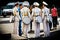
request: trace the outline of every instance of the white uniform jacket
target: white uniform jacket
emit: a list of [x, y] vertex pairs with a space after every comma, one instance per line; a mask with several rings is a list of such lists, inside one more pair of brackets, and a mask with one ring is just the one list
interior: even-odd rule
[[24, 17], [27, 16], [30, 18], [30, 12], [29, 8], [25, 7], [24, 6], [21, 10], [22, 17], [22, 21]]
[[13, 14], [15, 15], [14, 18], [15, 16], [15, 21], [19, 21], [20, 17], [18, 10], [18, 8], [16, 7], [13, 8]]
[[50, 10], [46, 7], [45, 6], [42, 10], [42, 16], [43, 20], [45, 17], [46, 15], [46, 17], [49, 22], [49, 16]]
[[34, 21], [37, 20], [36, 16], [40, 16], [40, 20], [39, 18], [40, 22], [42, 22], [41, 13], [41, 9], [37, 7], [36, 7], [32, 9], [32, 16]]

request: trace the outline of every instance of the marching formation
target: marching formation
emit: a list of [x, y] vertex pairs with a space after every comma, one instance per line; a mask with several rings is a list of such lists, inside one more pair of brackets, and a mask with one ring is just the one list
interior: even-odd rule
[[[16, 3], [14, 8], [13, 8], [14, 22], [14, 26], [13, 33], [18, 35], [21, 36], [22, 36], [23, 33], [25, 37], [28, 37], [27, 33], [28, 35], [28, 29], [31, 25], [32, 28], [32, 22], [34, 22], [35, 28], [34, 32], [35, 36], [36, 37], [40, 37], [40, 26], [41, 28], [40, 23], [43, 23], [44, 35], [46, 37], [50, 36], [50, 32], [49, 21], [53, 20], [51, 19], [53, 18], [49, 16], [52, 16], [48, 14], [50, 14], [50, 9], [46, 7], [49, 5], [47, 3], [43, 1], [41, 7], [42, 8], [38, 7], [41, 5], [37, 2], [34, 2], [33, 5], [30, 6], [29, 2], [28, 1], [24, 1], [22, 5], [21, 3], [19, 6], [18, 2]], [[23, 23], [23, 27], [22, 25]], [[30, 25], [30, 26], [29, 27], [29, 25]]]

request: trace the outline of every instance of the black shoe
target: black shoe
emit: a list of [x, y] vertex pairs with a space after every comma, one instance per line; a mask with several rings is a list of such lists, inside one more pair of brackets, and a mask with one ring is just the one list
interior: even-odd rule
[[21, 36], [22, 36], [23, 33], [22, 33], [20, 34], [18, 35]]
[[33, 32], [35, 31], [31, 30], [27, 33], [35, 33]]
[[55, 30], [58, 28], [54, 27], [54, 31]]
[[19, 36], [22, 36], [22, 34], [19, 34]]

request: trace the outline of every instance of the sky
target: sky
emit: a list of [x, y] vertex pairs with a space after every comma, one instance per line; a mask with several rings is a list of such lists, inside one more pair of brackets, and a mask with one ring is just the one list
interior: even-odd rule
[[50, 7], [53, 3], [54, 4], [58, 7], [60, 7], [60, 3], [59, 0], [4, 0], [0, 0], [0, 7], [3, 6], [4, 6], [8, 3], [10, 2], [14, 2], [15, 1], [15, 2], [20, 1], [29, 1], [31, 5], [33, 2], [37, 2], [36, 1], [40, 3], [42, 1], [44, 1], [48, 3]]

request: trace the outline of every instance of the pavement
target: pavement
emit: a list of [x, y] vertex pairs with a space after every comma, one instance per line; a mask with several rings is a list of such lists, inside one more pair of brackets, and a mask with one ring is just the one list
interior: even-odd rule
[[[50, 31], [51, 34], [50, 35], [49, 37], [44, 37], [43, 26], [42, 23], [40, 24], [40, 30], [41, 30], [41, 33], [40, 33], [41, 37], [38, 38], [35, 38], [35, 35], [34, 32], [33, 33], [30, 33], [28, 34], [28, 38], [25, 38], [24, 36], [20, 36], [15, 34], [13, 34], [13, 28], [14, 28], [14, 21], [11, 22], [9, 22], [10, 19], [10, 17], [8, 16], [5, 19], [4, 17], [0, 16], [0, 31], [2, 34], [8, 34], [8, 36], [5, 36], [4, 40], [5, 39], [8, 40], [8, 39], [6, 39], [8, 37], [12, 39], [9, 39], [9, 40], [23, 40], [24, 38], [25, 40], [40, 40], [41, 39], [41, 40], [45, 40], [46, 39], [46, 40], [52, 39], [53, 38], [53, 40], [55, 40], [56, 39], [57, 40], [57, 38], [55, 38], [59, 36], [59, 33], [60, 33], [60, 25], [57, 25], [57, 29], [56, 30], [52, 30]], [[35, 30], [34, 23], [33, 23], [32, 30], [34, 31]], [[1, 36], [0, 36], [0, 39], [1, 39]], [[11, 35], [9, 35], [10, 33]], [[53, 29], [53, 27], [52, 28]], [[29, 29], [30, 30], [30, 28]], [[3, 39], [3, 37], [2, 38]], [[60, 20], [60, 19], [59, 19]], [[59, 39], [59, 38], [58, 39]]]
[[[24, 37], [23, 35], [21, 36], [14, 34], [12, 34], [12, 39], [23, 39], [27, 39], [27, 38]], [[28, 35], [28, 39], [30, 39], [31, 39], [35, 38], [35, 34], [33, 33], [29, 33]], [[51, 33], [50, 36], [51, 36], [55, 34], [54, 32], [60, 31], [60, 30], [53, 30], [49, 32]], [[40, 35], [40, 37], [45, 38], [44, 36], [44, 32], [41, 32]]]
[[[9, 35], [4, 35], [2, 36], [4, 37], [0, 36], [0, 40], [2, 39], [3, 40], [60, 40], [60, 30], [52, 32], [51, 32], [50, 36], [46, 37], [40, 36], [42, 37], [34, 38], [26, 38], [22, 36], [19, 36], [15, 34]], [[30, 36], [33, 36], [33, 34], [30, 34]]]

